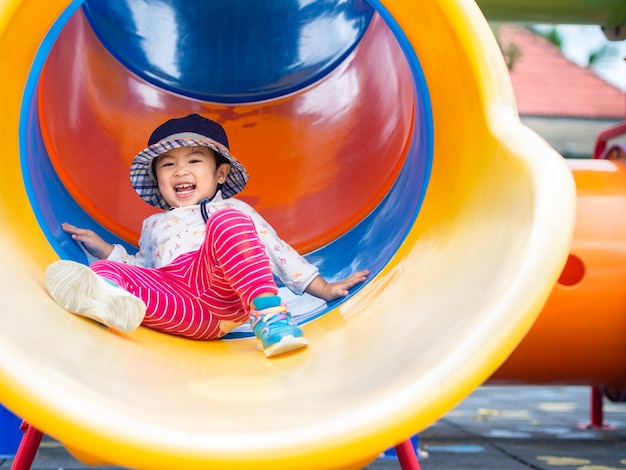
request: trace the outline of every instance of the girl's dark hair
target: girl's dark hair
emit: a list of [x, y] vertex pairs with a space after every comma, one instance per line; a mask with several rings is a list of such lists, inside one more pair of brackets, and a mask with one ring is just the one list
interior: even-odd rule
[[224, 156], [218, 152], [212, 149], [211, 149], [216, 161], [216, 166], [218, 167], [223, 164], [225, 163], [230, 165], [230, 161]]

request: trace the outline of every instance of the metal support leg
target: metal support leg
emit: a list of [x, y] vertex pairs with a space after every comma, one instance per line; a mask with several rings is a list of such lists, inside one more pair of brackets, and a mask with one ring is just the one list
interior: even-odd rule
[[591, 390], [590, 413], [591, 422], [587, 424], [580, 424], [578, 427], [582, 429], [615, 429], [615, 427], [604, 423], [603, 405], [604, 395], [602, 389], [594, 386]]
[[11, 470], [30, 470], [43, 436], [43, 433], [27, 423], [26, 421], [23, 421], [20, 428], [24, 433], [11, 468]]
[[400, 466], [402, 470], [421, 470], [417, 456], [416, 452], [410, 439], [408, 439], [403, 442], [395, 447], [395, 451], [397, 455]]
[[591, 427], [596, 428], [600, 428], [604, 425], [603, 402], [603, 394], [601, 389], [597, 387], [592, 387], [591, 394], [591, 408], [590, 412], [591, 420]]

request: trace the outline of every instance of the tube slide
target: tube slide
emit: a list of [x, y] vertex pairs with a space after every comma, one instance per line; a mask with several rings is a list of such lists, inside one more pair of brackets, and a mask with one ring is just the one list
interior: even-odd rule
[[621, 396], [626, 388], [626, 356], [625, 352], [626, 318], [624, 311], [626, 272], [626, 163], [623, 153], [609, 152], [609, 158], [586, 160], [568, 160], [575, 180], [578, 193], [576, 222], [573, 240], [565, 267], [534, 326], [507, 360], [488, 381], [494, 384], [530, 384], [589, 385], [618, 391]]
[[[559, 155], [518, 120], [508, 74], [491, 31], [475, 5], [459, 0], [428, 2], [337, 0], [318, 2], [219, 0], [192, 3], [186, 0], [37, 1], [9, 0], [0, 3], [0, 57], [5, 71], [0, 88], [3, 110], [0, 132], [5, 154], [0, 195], [0, 401], [34, 426], [60, 440], [82, 460], [136, 468], [307, 469], [355, 468], [437, 420], [497, 370], [532, 326], [566, 262], [574, 225], [575, 188], [570, 170]], [[362, 267], [372, 270], [372, 277], [344, 300], [323, 306], [306, 297], [289, 299], [311, 344], [305, 351], [269, 360], [256, 350], [254, 339], [245, 330], [222, 341], [196, 342], [141, 328], [131, 334], [117, 334], [61, 310], [46, 293], [42, 272], [58, 257], [87, 262], [82, 252], [58, 227], [64, 221], [95, 229], [113, 242], [135, 245], [141, 220], [154, 210], [139, 200], [128, 184], [128, 164], [154, 127], [168, 117], [197, 111], [224, 124], [234, 152], [252, 174], [242, 198], [256, 207], [284, 237], [333, 280]]]

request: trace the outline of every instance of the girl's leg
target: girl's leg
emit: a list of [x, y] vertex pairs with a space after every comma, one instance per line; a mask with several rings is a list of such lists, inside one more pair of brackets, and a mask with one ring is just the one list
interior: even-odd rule
[[218, 309], [210, 303], [202, 301], [198, 292], [189, 280], [196, 253], [190, 253], [180, 257], [168, 266], [157, 269], [144, 268], [115, 262], [97, 261], [91, 265], [91, 269], [99, 275], [114, 282], [143, 301], [147, 307], [143, 325], [162, 332], [202, 340], [216, 339], [224, 335], [221, 326], [222, 321], [240, 324], [246, 321], [246, 315], [236, 294], [232, 293], [230, 298], [224, 298]]
[[211, 285], [208, 291], [208, 298], [219, 299], [215, 294], [222, 288], [227, 292], [234, 291], [241, 300], [241, 305], [249, 315], [254, 334], [259, 339], [261, 348], [268, 357], [302, 347], [307, 344], [302, 331], [292, 319], [288, 310], [277, 295], [278, 290], [274, 280], [266, 250], [259, 238], [252, 220], [246, 215], [236, 210], [224, 209], [213, 214], [207, 224], [207, 233], [205, 242], [199, 251], [199, 260], [194, 265], [195, 269], [191, 277], [196, 281], [198, 290], [206, 288], [206, 280], [210, 279]]
[[97, 261], [90, 267], [99, 275], [116, 283], [145, 302], [147, 309], [143, 324], [157, 330], [196, 339], [214, 339], [222, 336], [248, 320], [251, 299], [263, 295], [274, 295], [278, 292], [264, 248], [258, 237], [253, 222], [247, 215], [232, 209], [224, 209], [213, 214], [208, 221], [204, 243], [198, 251], [180, 256], [170, 265], [157, 269], [149, 269], [107, 261]]
[[253, 299], [261, 295], [275, 295], [279, 292], [272, 273], [269, 259], [251, 218], [245, 214], [235, 209], [223, 209], [214, 213], [207, 222], [205, 241], [197, 253], [198, 257], [190, 273], [190, 282], [201, 295], [202, 299], [219, 298], [229, 298], [234, 293], [238, 296], [243, 308], [248, 311]]
[[119, 287], [112, 285], [103, 278], [94, 273], [90, 268], [82, 264], [71, 261], [57, 261], [49, 266], [46, 272], [46, 283], [48, 290], [57, 303], [67, 310], [121, 331], [128, 332], [137, 328], [143, 320], [146, 310], [146, 306], [140, 299]]

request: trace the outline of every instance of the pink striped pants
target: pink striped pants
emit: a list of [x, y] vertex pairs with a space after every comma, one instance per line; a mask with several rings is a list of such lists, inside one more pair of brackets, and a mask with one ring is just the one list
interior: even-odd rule
[[170, 264], [159, 268], [146, 268], [117, 262], [102, 260], [93, 263], [90, 268], [101, 276], [112, 281], [145, 302], [147, 310], [143, 325], [164, 332], [194, 339], [207, 340], [219, 338], [235, 327], [247, 321], [249, 317], [249, 305], [254, 298], [263, 293], [277, 294], [278, 290], [272, 274], [268, 257], [249, 216], [235, 209], [221, 209], [208, 218], [205, 239], [199, 250], [181, 255]]

